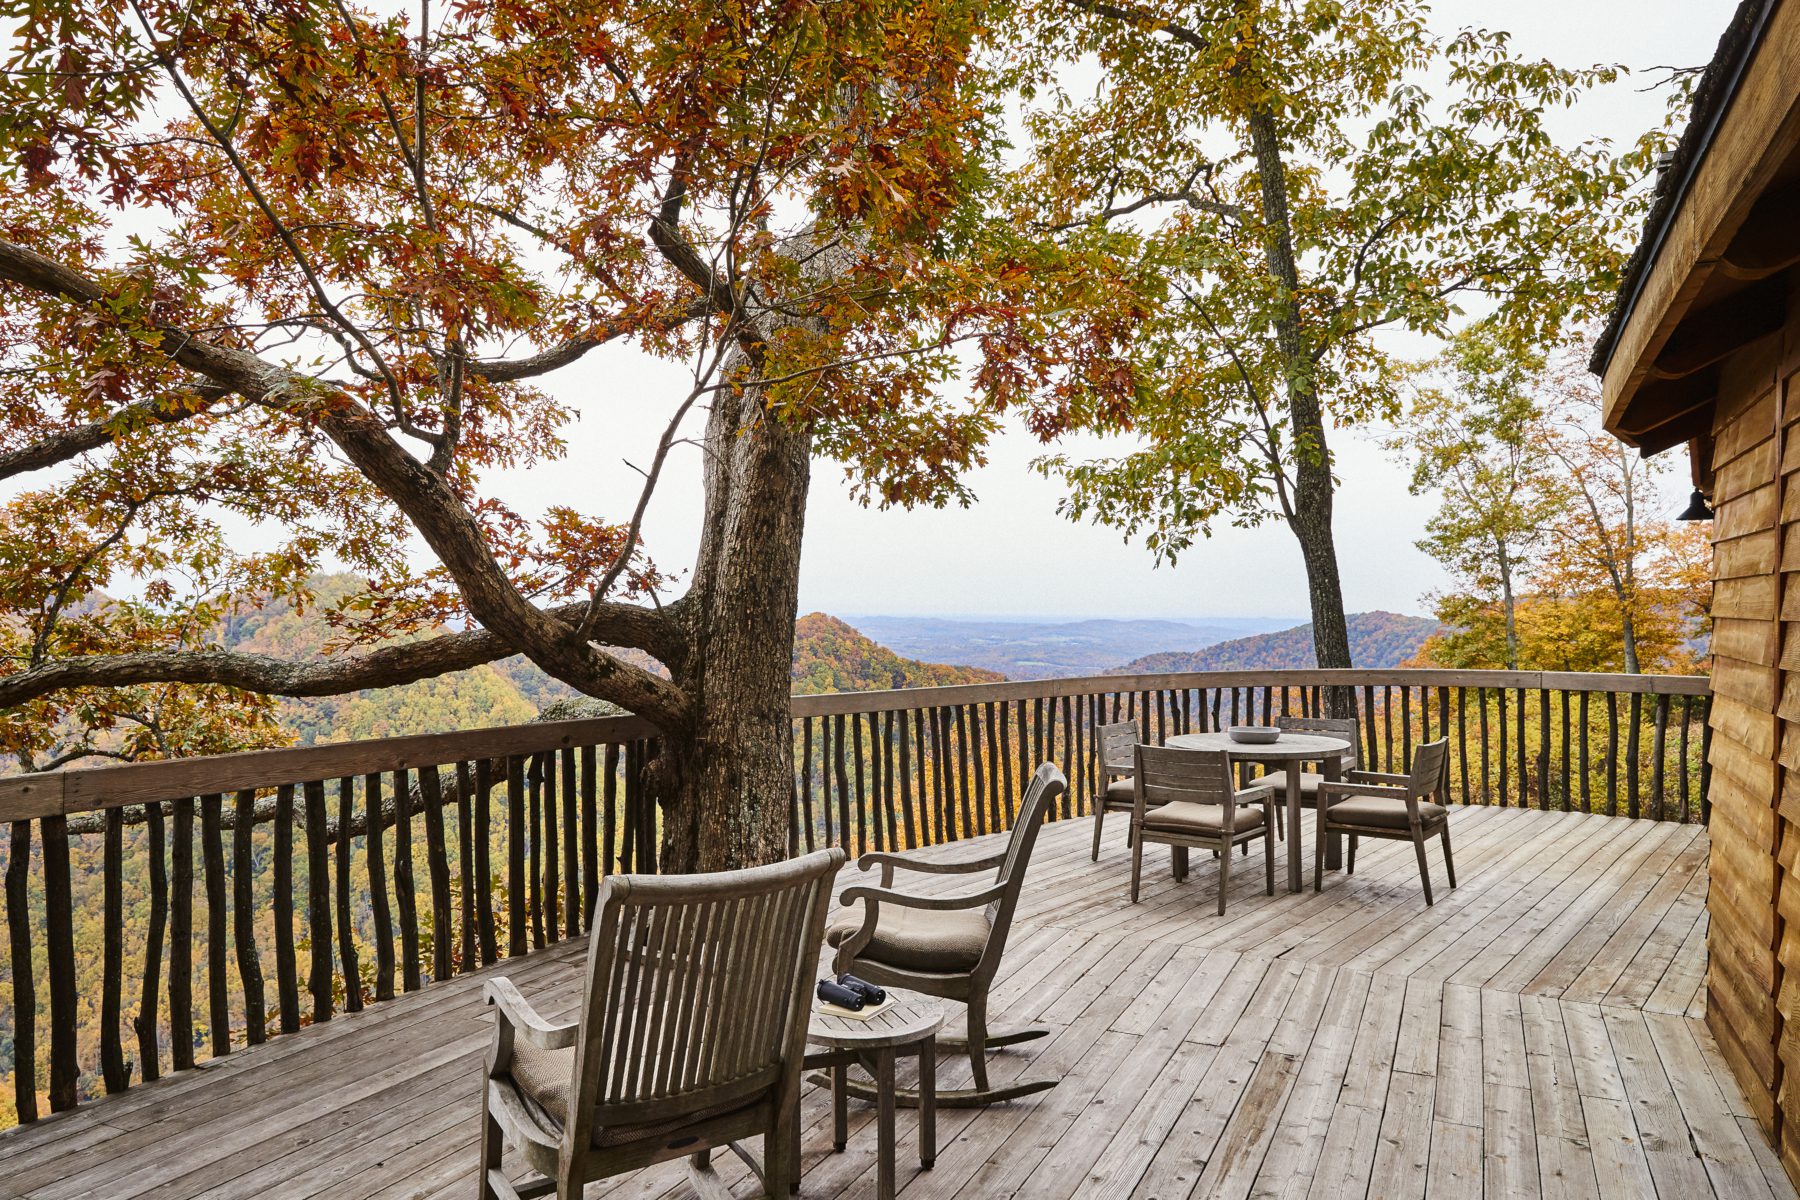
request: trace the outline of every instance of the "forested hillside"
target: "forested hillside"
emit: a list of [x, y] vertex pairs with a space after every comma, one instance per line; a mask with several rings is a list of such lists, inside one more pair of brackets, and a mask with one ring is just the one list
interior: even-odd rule
[[[359, 692], [344, 696], [281, 701], [279, 721], [300, 745], [491, 726], [533, 720], [547, 705], [574, 698], [575, 692], [521, 656], [400, 687]], [[829, 614], [812, 613], [797, 621], [793, 664], [793, 691], [804, 694], [930, 686], [1000, 680], [1003, 675], [977, 668], [922, 662], [902, 657]], [[236, 614], [222, 631], [221, 641], [230, 648], [298, 659], [323, 652], [335, 632], [316, 609], [298, 615], [286, 603], [277, 603]], [[319, 579], [317, 589], [321, 602], [333, 601], [359, 585], [354, 576], [340, 575]], [[656, 669], [655, 663], [638, 653], [640, 664]]]
[[[1224, 670], [1301, 669], [1316, 666], [1311, 624], [1303, 624], [1290, 629], [1223, 642], [1190, 652], [1164, 652], [1141, 657], [1109, 673], [1127, 674]], [[1393, 668], [1414, 657], [1427, 640], [1441, 628], [1437, 620], [1374, 610], [1347, 616], [1353, 665], [1359, 668]]]
[[901, 657], [888, 648], [868, 638], [844, 622], [827, 614], [814, 612], [797, 620], [793, 664], [793, 691], [798, 694], [907, 688], [999, 681], [1006, 676], [980, 668], [928, 663]]

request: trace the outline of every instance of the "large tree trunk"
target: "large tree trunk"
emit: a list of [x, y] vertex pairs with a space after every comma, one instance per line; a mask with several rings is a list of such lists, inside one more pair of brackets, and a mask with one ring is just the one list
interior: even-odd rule
[[[1334, 486], [1312, 353], [1304, 332], [1299, 302], [1299, 283], [1279, 134], [1272, 111], [1257, 108], [1248, 115], [1247, 126], [1252, 151], [1257, 161], [1265, 243], [1265, 265], [1276, 288], [1275, 337], [1285, 371], [1294, 464], [1294, 501], [1289, 523], [1299, 543], [1306, 571], [1317, 665], [1326, 668], [1347, 668], [1352, 665], [1332, 524]], [[1354, 698], [1347, 688], [1327, 688], [1327, 708], [1333, 716], [1354, 716]]]
[[659, 770], [663, 809], [662, 868], [671, 872], [732, 869], [776, 860], [787, 855], [794, 766], [790, 709], [792, 647], [805, 510], [810, 474], [810, 435], [803, 426], [786, 426], [765, 409], [765, 390], [755, 384], [718, 393], [708, 421], [705, 452], [706, 509], [700, 550], [691, 589], [679, 607], [689, 646], [686, 668], [675, 679], [696, 703], [692, 730], [667, 736]]

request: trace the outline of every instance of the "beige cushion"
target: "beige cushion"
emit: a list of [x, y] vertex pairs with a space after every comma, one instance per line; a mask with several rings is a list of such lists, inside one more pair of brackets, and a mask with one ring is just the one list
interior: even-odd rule
[[[1331, 803], [1328, 810], [1331, 822], [1336, 823], [1400, 829], [1410, 828], [1406, 803], [1398, 798], [1363, 796], [1349, 796]], [[1429, 824], [1447, 816], [1447, 811], [1442, 805], [1429, 801], [1419, 801], [1418, 808], [1421, 824]]]
[[[858, 957], [905, 969], [949, 973], [971, 970], [978, 963], [990, 933], [990, 921], [985, 908], [941, 911], [917, 909], [888, 904], [878, 905], [876, 930], [870, 944], [858, 952]], [[826, 936], [828, 944], [835, 947], [863, 926], [865, 905], [859, 904], [839, 910], [831, 919]]]
[[[1219, 836], [1225, 832], [1223, 821], [1225, 809], [1222, 805], [1204, 804], [1188, 801], [1173, 801], [1146, 813], [1143, 824], [1146, 829], [1202, 836]], [[1258, 828], [1263, 824], [1264, 814], [1260, 807], [1238, 806], [1235, 811], [1233, 833]]]
[[[1285, 770], [1277, 770], [1265, 774], [1253, 783], [1258, 786], [1267, 784], [1273, 788], [1277, 799], [1285, 800], [1287, 778]], [[1302, 799], [1309, 801], [1316, 798], [1319, 786], [1324, 777], [1320, 774], [1302, 771], [1300, 779], [1300, 788]]]
[[[515, 1084], [558, 1127], [568, 1121], [569, 1099], [575, 1065], [575, 1048], [544, 1050], [531, 1046], [522, 1041], [515, 1041], [510, 1073]], [[595, 1127], [591, 1143], [597, 1147], [614, 1146], [682, 1131], [697, 1123], [741, 1109], [747, 1110], [756, 1107], [760, 1099], [747, 1102], [736, 1100], [710, 1106], [691, 1114], [638, 1125]]]
[[1109, 806], [1128, 807], [1134, 803], [1134, 782], [1132, 778], [1127, 777], [1109, 782], [1105, 788], [1104, 799]]

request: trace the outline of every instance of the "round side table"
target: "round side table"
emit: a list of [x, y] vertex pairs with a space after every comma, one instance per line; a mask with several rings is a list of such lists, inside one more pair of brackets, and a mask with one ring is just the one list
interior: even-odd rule
[[901, 990], [887, 989], [893, 1004], [886, 1010], [866, 1020], [812, 1011], [807, 1038], [813, 1049], [804, 1056], [805, 1069], [829, 1069], [833, 1102], [834, 1150], [843, 1151], [847, 1135], [847, 1068], [857, 1062], [867, 1067], [873, 1076], [877, 1100], [878, 1159], [877, 1200], [891, 1200], [895, 1193], [895, 1060], [899, 1054], [915, 1054], [919, 1061], [919, 1135], [921, 1167], [930, 1168], [935, 1162], [935, 1038], [945, 1020], [942, 1008], [935, 1002]]

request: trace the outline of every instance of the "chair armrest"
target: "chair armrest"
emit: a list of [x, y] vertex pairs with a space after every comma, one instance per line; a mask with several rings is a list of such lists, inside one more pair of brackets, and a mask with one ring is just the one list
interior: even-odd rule
[[1003, 862], [1005, 855], [1004, 851], [980, 859], [944, 861], [921, 859], [905, 855], [869, 851], [858, 857], [857, 863], [858, 869], [866, 871], [879, 864], [883, 869], [883, 887], [891, 884], [893, 868], [928, 874], [956, 874], [995, 869]]
[[1270, 785], [1259, 780], [1254, 782], [1252, 786], [1235, 792], [1235, 801], [1239, 804], [1265, 804], [1271, 802], [1274, 798], [1274, 788]]
[[867, 886], [852, 886], [843, 892], [839, 900], [847, 906], [862, 900], [871, 904], [870, 913], [874, 913], [873, 904], [889, 904], [921, 910], [952, 911], [984, 906], [1000, 899], [1005, 891], [1005, 884], [996, 884], [977, 891], [938, 896], [926, 896]]
[[1346, 774], [1346, 781], [1360, 783], [1380, 783], [1403, 784], [1410, 782], [1411, 775], [1401, 773], [1388, 773], [1360, 770], [1352, 770]]
[[1336, 781], [1325, 781], [1320, 783], [1318, 795], [1320, 808], [1326, 808], [1337, 799], [1347, 796], [1369, 796], [1392, 799], [1406, 799], [1408, 793], [1404, 787], [1372, 783]]
[[484, 1001], [497, 1009], [498, 1022], [506, 1026], [512, 1035], [539, 1049], [550, 1050], [568, 1048], [575, 1044], [579, 1027], [576, 1023], [557, 1025], [544, 1020], [506, 977], [498, 977], [487, 982], [484, 988]]

